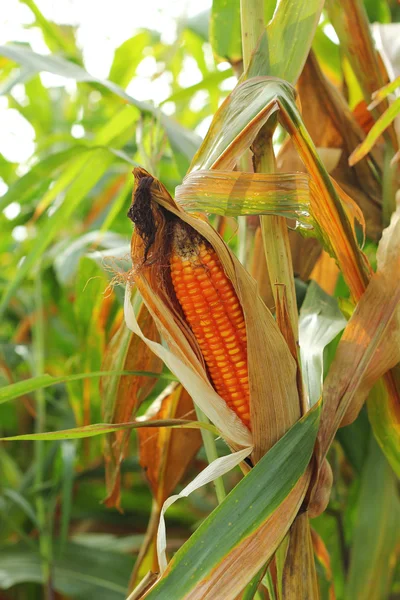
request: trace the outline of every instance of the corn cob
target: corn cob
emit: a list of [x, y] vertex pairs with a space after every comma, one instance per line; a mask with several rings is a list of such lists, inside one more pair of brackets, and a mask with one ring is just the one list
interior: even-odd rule
[[201, 350], [215, 389], [248, 428], [250, 427], [249, 388], [247, 356], [247, 342], [244, 315], [238, 298], [231, 282], [226, 275], [217, 254], [204, 238], [182, 225], [176, 224], [174, 232], [170, 262], [172, 281], [178, 301], [196, 338]]

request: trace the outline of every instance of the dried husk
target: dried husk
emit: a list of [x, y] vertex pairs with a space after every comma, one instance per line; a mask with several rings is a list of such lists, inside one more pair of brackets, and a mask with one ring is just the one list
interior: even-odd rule
[[[143, 469], [152, 491], [153, 497], [153, 507], [146, 534], [134, 567], [129, 588], [133, 589], [150, 568], [154, 572], [160, 572], [157, 556], [157, 529], [163, 503], [183, 478], [202, 444], [201, 434], [198, 430], [163, 428], [148, 428], [138, 429], [139, 452], [140, 464]], [[192, 400], [181, 384], [174, 382], [168, 386], [160, 396], [155, 400], [142, 418], [147, 421], [170, 419], [187, 419], [195, 417], [195, 411]]]
[[[161, 507], [163, 503], [176, 487], [202, 444], [201, 435], [198, 430], [180, 429], [163, 428], [138, 429], [140, 463], [145, 473], [157, 503]], [[190, 396], [179, 383], [173, 383], [166, 388], [162, 394], [151, 406], [144, 417], [147, 420], [179, 419], [177, 418], [190, 419], [195, 418], [195, 410]]]
[[[154, 241], [146, 254], [145, 244], [136, 227], [132, 239], [132, 258], [133, 266], [132, 277], [172, 354], [193, 371], [208, 386], [209, 410], [203, 409], [232, 447], [238, 448], [245, 438], [248, 445], [252, 443], [256, 449], [252, 458], [256, 460], [270, 448], [300, 416], [298, 395], [296, 383], [296, 365], [274, 319], [258, 294], [256, 283], [240, 263], [221, 238], [207, 222], [182, 210], [174, 201], [161, 183], [154, 179], [149, 180], [149, 173], [137, 167], [134, 171], [136, 186], [133, 207], [138, 206], [137, 202], [147, 202], [147, 212], [143, 210], [148, 219], [150, 209], [155, 222]], [[245, 317], [248, 346], [248, 361], [251, 401], [251, 434], [213, 389], [209, 381], [200, 349], [177, 304], [169, 283], [168, 252], [168, 223], [180, 221], [188, 224], [213, 246], [240, 300]], [[143, 194], [143, 188], [148, 185], [148, 193]], [[197, 397], [191, 392], [194, 402]]]
[[291, 527], [289, 535], [289, 543], [286, 558], [284, 565], [282, 584], [282, 600], [297, 600], [304, 599], [317, 600], [319, 596], [312, 541], [309, 520], [307, 513], [302, 513], [297, 516]]
[[[105, 423], [124, 423], [130, 421], [142, 402], [147, 398], [158, 379], [145, 376], [123, 376], [104, 376], [100, 383], [103, 402], [103, 418]], [[141, 340], [126, 328], [125, 323], [121, 322], [120, 326], [111, 340], [106, 350], [103, 365], [105, 371], [119, 370], [136, 371], [146, 371], [154, 373], [162, 373], [162, 363], [159, 358], [155, 356]], [[104, 502], [109, 507], [115, 507], [120, 511], [120, 468], [127, 451], [131, 431], [118, 431], [105, 437], [104, 446], [106, 477], [107, 496]], [[159, 341], [159, 335], [154, 323], [146, 307], [142, 303], [138, 315], [138, 321], [145, 335], [155, 341]]]
[[[313, 52], [311, 50], [297, 85], [297, 90], [301, 101], [303, 121], [323, 160], [323, 155], [320, 150], [341, 150], [341, 155], [337, 165], [327, 170], [340, 185], [357, 203], [361, 209], [366, 221], [367, 234], [372, 239], [377, 240], [382, 231], [381, 198], [382, 193], [381, 186], [373, 172], [370, 163], [366, 160], [360, 162], [354, 168], [350, 168], [348, 162], [350, 155], [365, 137], [364, 133], [341, 93], [330, 83], [321, 70]], [[278, 163], [281, 169], [287, 171], [292, 171], [296, 161], [297, 154], [290, 140], [283, 148], [278, 157]], [[375, 150], [372, 155], [375, 170], [380, 172], [382, 167], [382, 156], [380, 152]], [[301, 165], [299, 170], [305, 170]]]
[[385, 373], [385, 383], [391, 395], [391, 399], [397, 406], [397, 415], [400, 414], [396, 386], [392, 384], [393, 373], [386, 373], [400, 361], [399, 321], [400, 281], [398, 275], [400, 271], [400, 208], [392, 217], [391, 225], [385, 230], [378, 251], [378, 271], [372, 277], [368, 286], [346, 327], [324, 385], [324, 406], [321, 419], [321, 426], [318, 437], [321, 444], [321, 457], [325, 455], [339, 425], [349, 424], [356, 418], [373, 384]]

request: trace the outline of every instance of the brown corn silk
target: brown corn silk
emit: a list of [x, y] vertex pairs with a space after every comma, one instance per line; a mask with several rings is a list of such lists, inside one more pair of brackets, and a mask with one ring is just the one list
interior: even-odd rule
[[[176, 204], [162, 184], [139, 167], [134, 171], [136, 186], [129, 215], [135, 225], [132, 241], [132, 255], [133, 269], [131, 275], [171, 352], [206, 382], [213, 381], [210, 365], [212, 356], [207, 356], [207, 349], [196, 335], [174, 289], [171, 273], [171, 259], [174, 253], [173, 246], [174, 230], [186, 228], [198, 248], [202, 245], [219, 261], [228, 284], [224, 284], [226, 293], [233, 290], [243, 312], [246, 333], [251, 432], [230, 408], [222, 398], [223, 391], [218, 382], [214, 382], [214, 388], [221, 392], [210, 397], [214, 412], [230, 432], [229, 436], [223, 435], [233, 448], [240, 446], [234, 438], [251, 440], [255, 448], [253, 459], [257, 460], [275, 443], [300, 416], [299, 400], [296, 382], [296, 365], [274, 319], [258, 294], [256, 283], [212, 227], [202, 219], [187, 213]], [[242, 333], [241, 345], [245, 339]]]

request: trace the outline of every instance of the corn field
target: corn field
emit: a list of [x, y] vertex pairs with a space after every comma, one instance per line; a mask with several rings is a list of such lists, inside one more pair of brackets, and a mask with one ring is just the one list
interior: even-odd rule
[[[91, 70], [78, 23], [66, 22], [42, 0], [13, 0], [9, 6], [22, 11], [21, 35], [6, 26], [0, 51], [0, 175], [1, 265], [0, 288], [0, 600], [139, 600], [394, 600], [400, 598], [400, 206], [400, 4], [394, 0], [228, 0], [198, 3], [200, 12], [188, 13], [183, 3], [154, 2], [154, 28], [138, 27], [118, 2], [97, 9], [127, 32], [113, 47], [104, 78]], [[170, 11], [175, 24], [168, 36], [157, 23], [161, 11]]]

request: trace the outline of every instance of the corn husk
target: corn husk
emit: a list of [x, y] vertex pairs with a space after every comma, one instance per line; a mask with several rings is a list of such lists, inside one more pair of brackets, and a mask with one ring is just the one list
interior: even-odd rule
[[[267, 451], [300, 416], [296, 377], [296, 364], [271, 314], [258, 294], [256, 283], [211, 226], [202, 219], [188, 214], [181, 209], [157, 180], [153, 180], [149, 188], [148, 209], [152, 211], [156, 225], [155, 237], [148, 263], [143, 262], [145, 251], [143, 240], [135, 230], [132, 240], [132, 279], [136, 284], [169, 349], [153, 343], [149, 345], [177, 376], [193, 399], [210, 419], [233, 448], [253, 445], [255, 449], [253, 457], [257, 459]], [[241, 303], [245, 318], [248, 346], [248, 363], [251, 399], [251, 412], [252, 432], [248, 430], [215, 391], [209, 381], [201, 353], [193, 334], [179, 312], [168, 288], [168, 252], [165, 243], [167, 236], [166, 218], [184, 221], [205, 238], [215, 249], [226, 273], [233, 285]], [[137, 200], [142, 180], [150, 176], [143, 169], [135, 169], [136, 189], [134, 204]], [[125, 305], [129, 323], [138, 334], [138, 329], [132, 321], [128, 298]], [[147, 344], [150, 342], [142, 337]]]

